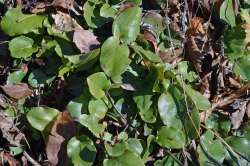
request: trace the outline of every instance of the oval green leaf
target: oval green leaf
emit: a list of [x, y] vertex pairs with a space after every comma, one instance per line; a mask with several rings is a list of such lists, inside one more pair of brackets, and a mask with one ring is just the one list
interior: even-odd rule
[[26, 118], [27, 116], [28, 121], [31, 125], [34, 128], [40, 131], [43, 131], [47, 126], [50, 123], [55, 119], [59, 112], [58, 110], [53, 108], [47, 107], [35, 107], [31, 108], [29, 112], [28, 111]]
[[29, 38], [25, 36], [20, 36], [13, 39], [9, 42], [9, 49], [12, 57], [17, 58], [27, 58], [31, 56], [37, 49], [38, 48], [33, 47], [34, 42], [33, 39]]
[[165, 125], [170, 126], [174, 126], [176, 123], [177, 108], [174, 100], [171, 94], [169, 93], [162, 93], [158, 100], [158, 109], [160, 116], [161, 119], [164, 124]]
[[101, 51], [100, 60], [101, 66], [103, 70], [109, 77], [113, 77], [114, 78], [121, 75], [126, 69], [129, 65], [130, 64], [129, 53], [129, 49], [126, 45], [120, 44], [118, 39], [114, 37], [111, 37], [107, 39], [102, 46]]
[[109, 80], [107, 79], [106, 75], [102, 72], [97, 72], [99, 73], [95, 73], [91, 75], [87, 78], [87, 82], [89, 87], [90, 92], [95, 98], [99, 99], [105, 96], [105, 90], [108, 90], [110, 88], [111, 84]]
[[158, 130], [157, 135], [157, 141], [160, 146], [168, 148], [181, 149], [185, 144], [185, 136], [183, 132], [180, 129], [172, 127], [163, 126]]
[[113, 31], [113, 35], [119, 38], [125, 43], [130, 43], [134, 41], [135, 41], [140, 31], [140, 27], [142, 11], [141, 8], [137, 7], [131, 7], [126, 9], [120, 14], [117, 17], [114, 21], [112, 29]]

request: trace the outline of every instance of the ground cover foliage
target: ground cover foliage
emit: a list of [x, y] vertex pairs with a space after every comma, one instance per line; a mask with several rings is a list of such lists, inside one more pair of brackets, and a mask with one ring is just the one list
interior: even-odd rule
[[250, 93], [250, 0], [81, 0], [0, 0], [0, 150], [0, 165], [65, 165], [86, 166], [90, 165], [119, 166], [139, 166], [212, 165], [245, 166], [250, 164]]

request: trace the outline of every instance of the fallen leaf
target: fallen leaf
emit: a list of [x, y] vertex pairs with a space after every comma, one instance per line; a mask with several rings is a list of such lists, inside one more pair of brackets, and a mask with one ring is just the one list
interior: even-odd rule
[[97, 38], [93, 33], [88, 30], [85, 30], [79, 27], [75, 29], [73, 37], [73, 41], [77, 47], [81, 52], [82, 53], [87, 53], [96, 48], [100, 44], [98, 40], [97, 39]]
[[73, 31], [76, 26], [77, 23], [76, 22], [69, 14], [60, 12], [59, 11], [55, 14], [52, 14], [52, 18], [54, 19], [54, 25], [53, 25], [55, 29], [66, 32]]
[[249, 120], [250, 118], [250, 102], [248, 102], [246, 108], [246, 113]]
[[21, 141], [24, 139], [24, 135], [15, 125], [15, 118], [11, 117], [5, 116], [4, 112], [0, 110], [0, 130], [2, 134], [2, 137], [6, 139], [12, 145], [19, 146], [21, 145]]
[[238, 110], [232, 113], [231, 117], [230, 117], [232, 125], [232, 129], [238, 130], [237, 129], [242, 125], [240, 124], [244, 121], [243, 120], [246, 110], [246, 103], [244, 103], [242, 107]]
[[66, 9], [72, 9], [74, 4], [74, 0], [54, 0], [52, 3], [53, 6], [56, 7], [60, 7]]
[[203, 18], [197, 17], [193, 17], [190, 22], [187, 32], [186, 31], [187, 36], [191, 37], [190, 36], [204, 35], [206, 32], [203, 25], [204, 23], [204, 22]]
[[32, 95], [33, 93], [31, 89], [30, 89], [26, 83], [17, 83], [19, 84], [12, 85], [8, 85], [0, 86], [5, 93], [9, 96], [15, 99], [19, 99], [28, 97]]
[[8, 153], [3, 152], [1, 153], [0, 154], [1, 158], [2, 156], [3, 161], [0, 161], [4, 163], [3, 164], [6, 162], [7, 162], [9, 166], [19, 166], [20, 164], [15, 158]]
[[60, 112], [60, 114], [58, 114], [57, 118], [53, 125], [50, 135], [49, 134], [48, 139], [46, 145], [46, 152], [49, 162], [53, 165], [69, 165], [69, 161], [67, 156], [66, 149], [67, 144], [68, 140], [76, 134], [75, 125], [73, 120], [68, 112], [64, 111], [65, 112]]

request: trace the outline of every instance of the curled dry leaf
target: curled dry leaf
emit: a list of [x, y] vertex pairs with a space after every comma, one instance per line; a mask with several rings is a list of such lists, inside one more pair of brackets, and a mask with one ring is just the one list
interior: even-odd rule
[[2, 90], [9, 96], [15, 99], [19, 99], [28, 97], [32, 95], [33, 93], [31, 89], [30, 89], [26, 83], [17, 83], [19, 84], [11, 85], [7, 85], [1, 86]]
[[75, 29], [73, 37], [73, 41], [77, 47], [81, 52], [82, 53], [87, 53], [96, 48], [100, 44], [98, 40], [97, 39], [97, 38], [93, 33], [88, 30], [85, 30], [80, 27], [79, 27]]
[[187, 32], [187, 36], [191, 36], [204, 35], [206, 32], [203, 25], [204, 23], [204, 19], [199, 17], [193, 17], [190, 22]]
[[52, 17], [54, 20], [54, 25], [53, 25], [55, 29], [66, 32], [73, 31], [77, 24], [75, 20], [68, 14], [64, 13], [58, 11], [57, 13], [52, 15]]
[[46, 145], [46, 152], [49, 162], [53, 165], [69, 165], [69, 162], [66, 151], [66, 147], [68, 140], [76, 134], [75, 125], [73, 120], [67, 111], [66, 111], [59, 113], [56, 120], [53, 125], [50, 135], [49, 134], [48, 139]]

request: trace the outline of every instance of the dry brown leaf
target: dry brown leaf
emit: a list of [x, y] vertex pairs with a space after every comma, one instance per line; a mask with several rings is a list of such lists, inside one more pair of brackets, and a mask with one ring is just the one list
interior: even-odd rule
[[73, 36], [73, 41], [77, 47], [81, 52], [82, 53], [87, 53], [96, 48], [100, 44], [98, 40], [97, 39], [97, 38], [93, 33], [88, 30], [85, 30], [79, 27], [75, 29]]
[[24, 134], [20, 132], [20, 130], [15, 126], [15, 122], [13, 117], [9, 117], [5, 116], [4, 112], [0, 110], [0, 130], [2, 134], [2, 137], [6, 139], [11, 145], [20, 146], [21, 144], [21, 142], [24, 138]]
[[8, 153], [2, 152], [1, 154], [0, 152], [0, 157], [1, 155], [2, 159], [6, 165], [8, 163], [9, 166], [20, 166], [20, 163], [12, 156]]
[[60, 7], [66, 9], [72, 9], [74, 4], [74, 0], [54, 0], [52, 3], [53, 6], [56, 7]]
[[53, 27], [58, 30], [61, 31], [66, 32], [73, 31], [76, 26], [77, 23], [76, 22], [69, 14], [61, 12], [58, 11], [57, 13], [52, 15], [53, 20], [54, 18], [54, 23]]
[[199, 17], [193, 17], [190, 22], [188, 29], [186, 33], [187, 36], [192, 37], [190, 36], [204, 35], [206, 32], [203, 25], [204, 23], [204, 19]]
[[246, 104], [242, 104], [245, 106], [240, 107], [242, 108], [232, 113], [231, 117], [230, 117], [232, 125], [232, 129], [237, 130], [241, 125], [243, 121], [244, 116], [246, 111]]
[[2, 90], [9, 96], [15, 99], [19, 99], [31, 96], [33, 92], [32, 91], [28, 86], [26, 83], [20, 83], [13, 85], [9, 85], [1, 86]]
[[46, 152], [49, 162], [53, 165], [69, 165], [69, 161], [66, 152], [66, 146], [69, 139], [74, 136], [76, 132], [75, 127], [75, 125], [73, 119], [72, 119], [67, 111], [63, 111], [65, 112], [62, 112], [58, 115], [56, 120], [53, 125], [52, 129], [47, 141], [46, 146]]
[[246, 113], [249, 120], [250, 118], [250, 102], [248, 102], [246, 108]]

